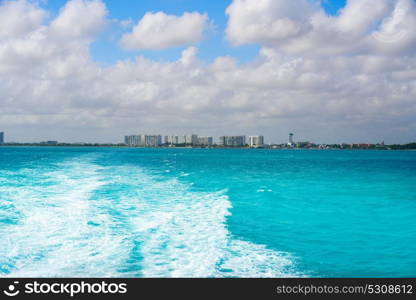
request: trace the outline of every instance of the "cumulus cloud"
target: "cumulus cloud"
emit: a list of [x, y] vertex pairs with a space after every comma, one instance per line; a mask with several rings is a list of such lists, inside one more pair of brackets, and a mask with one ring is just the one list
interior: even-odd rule
[[[414, 20], [414, 2], [405, 0], [368, 2], [349, 0], [347, 6], [336, 16], [329, 17], [317, 6], [307, 1], [234, 0], [227, 12], [230, 17], [226, 36], [237, 44], [256, 43], [261, 44], [261, 51], [255, 59], [244, 64], [231, 56], [217, 57], [211, 64], [198, 59], [198, 50], [195, 46], [186, 48], [177, 61], [167, 62], [155, 61], [142, 56], [103, 67], [92, 60], [89, 48], [99, 32], [106, 25], [106, 7], [101, 1], [74, 0], [67, 3], [56, 18], [49, 21], [44, 20], [48, 13], [31, 2], [21, 1], [4, 1], [0, 7], [0, 16], [7, 14], [8, 20], [0, 18], [14, 33], [0, 35], [0, 128], [17, 140], [53, 139], [71, 141], [121, 141], [124, 134], [139, 132], [219, 134], [265, 134], [269, 141], [283, 142], [288, 132], [296, 131], [297, 138], [321, 142], [364, 142], [368, 141], [407, 142], [415, 139], [416, 125], [416, 57], [412, 31], [406, 31]], [[308, 14], [299, 13], [295, 5], [304, 5]], [[391, 40], [395, 32], [404, 32], [398, 41]], [[242, 24], [252, 29], [238, 31], [238, 27], [231, 24]], [[88, 21], [77, 20], [77, 15], [89, 15]], [[288, 26], [293, 29], [285, 33], [279, 26]], [[26, 24], [19, 28], [17, 20], [27, 20]], [[374, 23], [370, 26], [367, 19], [356, 14], [369, 17]], [[343, 38], [335, 32], [346, 32]]]
[[245, 0], [234, 0], [230, 6], [225, 10], [229, 18], [229, 22], [226, 32], [227, 36], [232, 43], [236, 45], [240, 45], [250, 43], [275, 43], [299, 36], [308, 32], [312, 29], [309, 17], [314, 13], [319, 10], [318, 6], [307, 0], [294, 0], [290, 1], [272, 0], [259, 0], [255, 1]]
[[186, 12], [181, 16], [168, 15], [162, 12], [155, 13], [146, 13], [144, 16], [133, 29], [133, 31], [124, 35], [121, 40], [121, 45], [126, 49], [134, 50], [147, 49], [160, 49], [181, 46], [195, 43], [201, 40], [208, 18], [206, 14], [201, 14], [197, 12], [190, 13]]
[[320, 6], [318, 2], [303, 0], [286, 1], [282, 0], [234, 0], [227, 10], [229, 21], [226, 31], [227, 37], [234, 45], [258, 43], [277, 49], [291, 55], [314, 56], [322, 56], [346, 54], [369, 54], [376, 53], [385, 54], [391, 53], [395, 54], [414, 50], [416, 43], [416, 32], [412, 29], [416, 24], [416, 3], [412, 0], [349, 0], [346, 5], [337, 16], [328, 16]]
[[61, 11], [59, 15], [50, 25], [50, 29], [55, 36], [67, 38], [87, 38], [92, 37], [97, 33], [101, 31], [106, 24], [106, 20], [107, 10], [105, 5], [99, 0], [88, 1], [82, 0], [70, 0]]
[[[0, 8], [0, 15], [8, 14], [4, 25], [6, 30], [10, 27], [16, 31], [11, 36], [0, 35], [0, 74], [7, 75], [15, 74], [21, 76], [41, 75], [44, 71], [60, 74], [71, 68], [79, 68], [72, 64], [76, 61], [89, 65], [89, 46], [95, 35], [103, 29], [106, 23], [106, 9], [103, 3], [99, 1], [71, 0], [61, 10], [58, 16], [48, 24], [43, 23], [47, 12], [30, 2], [23, 0], [17, 1], [5, 1]], [[17, 29], [14, 25], [22, 21], [27, 24]]]
[[[25, 1], [5, 2], [0, 3], [0, 39], [9, 38], [13, 38], [16, 36], [23, 36], [26, 34], [31, 32], [40, 25], [43, 21], [47, 14], [46, 12], [33, 6]], [[15, 17], [20, 15], [25, 17], [19, 18]]]

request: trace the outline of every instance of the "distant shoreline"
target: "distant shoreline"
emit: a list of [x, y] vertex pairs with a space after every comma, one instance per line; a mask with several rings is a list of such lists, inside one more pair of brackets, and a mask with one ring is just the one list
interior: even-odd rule
[[211, 146], [213, 147], [196, 146], [170, 147], [172, 146], [149, 147], [134, 147], [121, 144], [64, 144], [64, 143], [55, 145], [39, 144], [33, 144], [30, 143], [26, 144], [4, 144], [0, 145], [0, 147], [23, 147], [66, 148], [114, 148], [137, 149], [236, 149], [259, 150], [327, 150], [360, 150], [367, 151], [371, 150], [376, 151], [395, 151], [399, 150], [404, 151], [416, 151], [416, 147], [414, 148], [405, 148], [406, 145], [394, 145], [381, 147], [369, 148], [347, 148], [333, 147], [329, 146], [326, 148], [313, 147], [309, 148], [285, 147], [279, 146], [253, 147], [246, 146], [242, 147], [237, 146], [235, 147]]

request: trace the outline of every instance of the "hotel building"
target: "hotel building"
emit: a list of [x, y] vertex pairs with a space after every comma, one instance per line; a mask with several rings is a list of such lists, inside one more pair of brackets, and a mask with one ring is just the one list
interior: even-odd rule
[[178, 136], [172, 135], [174, 136], [165, 136], [164, 141], [165, 144], [173, 145], [177, 146], [178, 145], [198, 145], [198, 136], [196, 135], [190, 135]]
[[145, 147], [157, 147], [162, 145], [162, 136], [160, 135], [144, 135], [145, 145]]
[[248, 141], [248, 145], [253, 148], [262, 147], [264, 146], [264, 137], [262, 136], [249, 136]]
[[221, 136], [219, 139], [219, 144], [220, 146], [231, 147], [241, 147], [246, 145], [246, 136]]
[[144, 147], [157, 147], [161, 145], [162, 143], [162, 136], [160, 135], [132, 135], [128, 136], [125, 136], [125, 144], [129, 146]]
[[129, 146], [139, 146], [141, 143], [141, 137], [138, 135], [131, 135], [129, 136], [125, 136], [125, 140], [124, 143]]
[[209, 137], [199, 137], [198, 140], [198, 145], [203, 146], [212, 146], [213, 144], [213, 137], [207, 136]]

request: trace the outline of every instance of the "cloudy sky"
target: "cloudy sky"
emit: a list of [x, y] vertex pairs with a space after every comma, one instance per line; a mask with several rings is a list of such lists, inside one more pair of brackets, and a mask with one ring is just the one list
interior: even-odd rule
[[121, 142], [125, 134], [144, 133], [177, 134], [194, 133], [203, 135], [264, 134], [267, 142], [285, 142], [289, 132], [295, 132], [297, 139], [324, 143], [347, 142], [370, 142], [403, 143], [416, 141], [416, 20], [416, 0], [410, 0], [203, 0], [37, 0], [0, 0], [0, 131], [5, 131], [7, 141], [38, 141], [42, 140], [110, 142]]

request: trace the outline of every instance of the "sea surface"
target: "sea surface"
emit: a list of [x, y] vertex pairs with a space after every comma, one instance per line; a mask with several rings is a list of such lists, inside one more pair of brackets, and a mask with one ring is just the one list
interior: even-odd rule
[[138, 149], [116, 148], [0, 147], [0, 277], [416, 277], [416, 151], [348, 151], [213, 149]]

